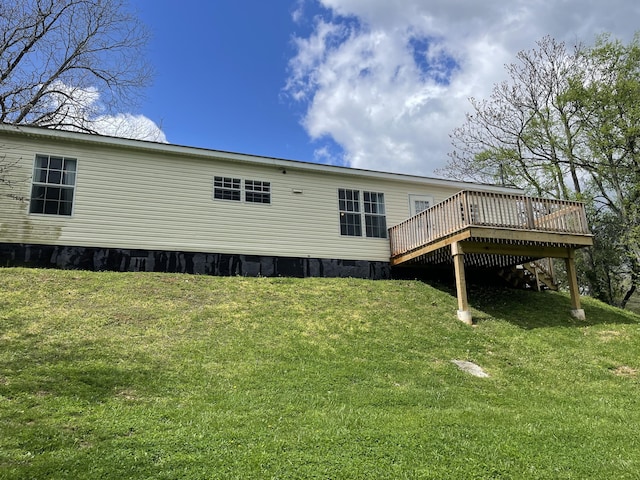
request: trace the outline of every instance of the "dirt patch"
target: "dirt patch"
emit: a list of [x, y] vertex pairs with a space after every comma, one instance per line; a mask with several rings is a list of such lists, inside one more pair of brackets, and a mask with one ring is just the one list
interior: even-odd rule
[[123, 389], [125, 390], [120, 390], [116, 392], [116, 397], [129, 401], [135, 401], [139, 400], [139, 397], [135, 391], [131, 389]]
[[639, 374], [638, 369], [633, 368], [628, 366], [620, 366], [612, 370], [613, 374], [617, 376], [634, 377], [635, 377]]
[[604, 341], [609, 341], [619, 337], [622, 335], [621, 332], [613, 330], [604, 330], [599, 332], [598, 333], [599, 338]]

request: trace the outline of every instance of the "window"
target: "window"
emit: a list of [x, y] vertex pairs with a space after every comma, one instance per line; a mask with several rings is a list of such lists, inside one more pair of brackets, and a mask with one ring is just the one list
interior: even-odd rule
[[430, 201], [426, 200], [415, 200], [415, 209], [417, 213], [419, 213], [426, 210], [430, 208]]
[[360, 208], [359, 195], [359, 191], [355, 190], [339, 189], [338, 195], [339, 197], [340, 225], [341, 235], [352, 236], [361, 236], [362, 232]]
[[241, 201], [241, 179], [228, 177], [214, 176], [214, 198], [224, 200]]
[[[235, 201], [240, 202], [244, 199], [244, 202], [254, 203], [271, 204], [271, 193], [270, 182], [254, 180], [243, 180], [239, 178], [224, 177], [220, 176], [214, 176], [214, 199]], [[243, 194], [243, 187], [244, 189], [244, 197]]]
[[363, 192], [364, 201], [365, 223], [366, 237], [387, 238], [386, 218], [385, 215], [384, 193], [370, 192]]
[[69, 217], [72, 213], [76, 177], [77, 159], [42, 155], [36, 155], [34, 169], [30, 202], [30, 213], [35, 214], [63, 215]]
[[434, 204], [432, 195], [418, 194], [409, 194], [409, 212], [410, 216], [414, 216], [430, 208]]
[[245, 180], [245, 202], [262, 203], [269, 204], [271, 199], [270, 194], [270, 182], [266, 182], [253, 180]]
[[384, 193], [362, 191], [362, 198], [360, 190], [340, 189], [338, 191], [341, 235], [350, 236], [363, 236], [363, 225], [362, 227], [363, 216], [361, 212], [364, 212], [364, 233], [366, 237], [379, 238], [387, 238], [387, 232], [384, 199]]

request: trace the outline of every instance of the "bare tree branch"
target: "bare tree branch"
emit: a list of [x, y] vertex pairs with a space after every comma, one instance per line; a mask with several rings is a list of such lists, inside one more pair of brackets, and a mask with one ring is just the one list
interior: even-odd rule
[[142, 55], [149, 36], [141, 23], [127, 11], [125, 0], [23, 0], [19, 3], [12, 0], [0, 0], [0, 122], [37, 125], [55, 128], [73, 127], [92, 132], [90, 125], [97, 112], [79, 108], [73, 95], [95, 90], [100, 94], [102, 114], [112, 114], [131, 106], [137, 98], [137, 92], [150, 81], [150, 70]]

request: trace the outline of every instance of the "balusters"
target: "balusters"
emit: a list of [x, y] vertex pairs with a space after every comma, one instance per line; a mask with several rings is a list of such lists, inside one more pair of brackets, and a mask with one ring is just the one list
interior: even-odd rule
[[519, 195], [472, 191], [461, 191], [424, 211], [389, 229], [389, 235], [392, 255], [399, 255], [462, 230], [469, 225], [480, 225], [488, 227], [509, 228], [524, 230], [539, 230], [562, 233], [589, 234], [584, 205], [578, 202], [536, 198]]

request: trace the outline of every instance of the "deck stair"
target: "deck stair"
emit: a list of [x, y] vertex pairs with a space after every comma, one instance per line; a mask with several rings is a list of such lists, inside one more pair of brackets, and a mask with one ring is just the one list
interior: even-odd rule
[[536, 279], [538, 290], [543, 289], [548, 289], [558, 291], [559, 287], [555, 275], [553, 268], [553, 259], [549, 258], [542, 260], [531, 262], [522, 266], [533, 275]]
[[517, 265], [499, 269], [497, 273], [500, 278], [502, 278], [509, 287], [517, 289], [533, 289], [537, 288], [537, 284], [535, 276], [529, 270], [525, 269], [523, 265]]
[[545, 262], [536, 261], [514, 266], [499, 269], [498, 274], [508, 285], [514, 288], [525, 289], [532, 289], [540, 291], [545, 289], [557, 291], [559, 287], [555, 280], [555, 275], [548, 268]]

